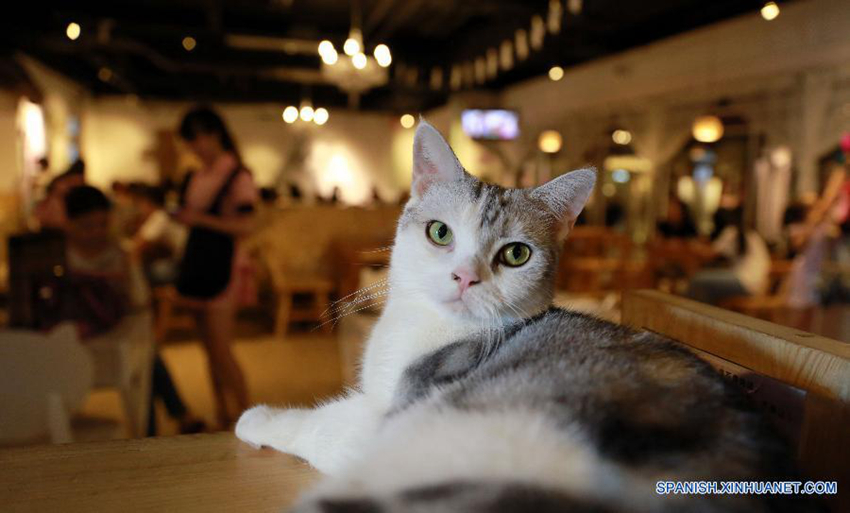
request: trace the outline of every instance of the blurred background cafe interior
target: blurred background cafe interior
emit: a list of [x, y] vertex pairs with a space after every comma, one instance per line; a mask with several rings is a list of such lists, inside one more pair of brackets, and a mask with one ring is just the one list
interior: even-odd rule
[[[443, 133], [468, 171], [487, 181], [510, 187], [532, 187], [577, 167], [595, 166], [598, 184], [565, 247], [556, 281], [556, 303], [617, 321], [624, 290], [657, 289], [848, 343], [850, 337], [850, 3], [837, 0], [657, 0], [633, 3], [608, 0], [139, 0], [116, 2], [81, 0], [70, 2], [19, 2], [0, 22], [0, 378], [2, 392], [0, 446], [228, 430], [243, 408], [258, 402], [309, 406], [353, 384], [364, 338], [380, 312], [395, 222], [409, 194], [413, 133], [421, 115]], [[218, 295], [189, 300], [178, 293], [178, 271], [190, 224], [212, 218], [238, 236], [230, 268], [222, 277]], [[27, 415], [45, 390], [64, 389], [63, 404], [52, 405], [46, 432], [43, 412]], [[187, 179], [206, 169], [218, 182]]]

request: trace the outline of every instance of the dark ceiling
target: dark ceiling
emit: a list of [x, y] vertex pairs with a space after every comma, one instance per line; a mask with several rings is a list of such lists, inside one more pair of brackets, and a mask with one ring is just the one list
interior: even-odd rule
[[[450, 92], [447, 77], [436, 91], [428, 81], [433, 66], [448, 69], [452, 64], [468, 62], [511, 38], [519, 27], [528, 30], [533, 15], [546, 16], [550, 0], [333, 0], [82, 0], [46, 2], [15, 0], [21, 15], [5, 15], [0, 22], [0, 43], [6, 56], [19, 49], [87, 86], [96, 94], [135, 94], [143, 98], [295, 103], [307, 95], [318, 105], [336, 107], [349, 105], [349, 96], [322, 78], [315, 44], [327, 38], [340, 50], [350, 28], [352, 8], [361, 13], [364, 39], [368, 48], [382, 41], [390, 46], [394, 58], [388, 84], [364, 93], [359, 103], [361, 109], [398, 112], [424, 110], [444, 103]], [[477, 88], [497, 89], [546, 72], [555, 63], [565, 68], [735, 16], [758, 11], [763, 3], [755, 0], [584, 0], [578, 15], [564, 7], [561, 32], [546, 35], [542, 48]], [[232, 35], [264, 36], [279, 48], [271, 50], [237, 48], [227, 40]], [[80, 23], [83, 32], [75, 42], [64, 33], [69, 22]], [[187, 35], [197, 39], [196, 49], [187, 53], [181, 42]]]

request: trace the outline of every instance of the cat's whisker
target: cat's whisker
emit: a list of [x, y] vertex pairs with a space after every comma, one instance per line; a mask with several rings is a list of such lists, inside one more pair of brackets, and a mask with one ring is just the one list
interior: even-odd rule
[[329, 307], [324, 311], [322, 312], [321, 316], [325, 316], [339, 305], [342, 303], [347, 303], [347, 299], [376, 289], [388, 285], [389, 279], [387, 278], [382, 278], [382, 279], [368, 286], [359, 289], [349, 294], [330, 303]]
[[390, 246], [385, 246], [368, 250], [364, 250], [358, 252], [361, 254], [366, 254], [383, 252], [387, 251], [391, 251], [393, 247], [392, 245], [388, 245]]
[[333, 308], [328, 312], [323, 313], [323, 316], [328, 317], [333, 317], [357, 307], [365, 303], [381, 297], [387, 296], [390, 292], [389, 290], [384, 290], [380, 291], [376, 291], [370, 294], [359, 297], [356, 299], [337, 306]]
[[385, 277], [368, 286], [362, 287], [347, 295], [330, 303], [333, 305], [342, 302], [351, 297], [373, 289], [387, 284], [389, 281], [389, 277]]
[[370, 308], [384, 304], [388, 301], [384, 300], [379, 302], [365, 306], [355, 310], [321, 323], [310, 331], [315, 331], [325, 326], [330, 323], [333, 323], [331, 327], [335, 327], [341, 319], [348, 316]]
[[331, 318], [339, 316], [340, 314], [344, 314], [357, 306], [369, 301], [389, 295], [390, 290], [376, 292], [349, 302], [334, 309], [328, 314], [323, 313], [323, 316], [331, 317]]

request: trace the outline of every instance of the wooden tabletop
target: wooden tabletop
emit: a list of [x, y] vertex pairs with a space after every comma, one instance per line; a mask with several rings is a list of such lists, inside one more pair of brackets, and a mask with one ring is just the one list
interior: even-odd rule
[[300, 459], [268, 449], [256, 450], [237, 440], [232, 433], [212, 434], [7, 449], [0, 450], [0, 512], [40, 511], [86, 512], [95, 511], [170, 511], [181, 512], [204, 511], [280, 512], [293, 503], [300, 493], [318, 479], [319, 474]]

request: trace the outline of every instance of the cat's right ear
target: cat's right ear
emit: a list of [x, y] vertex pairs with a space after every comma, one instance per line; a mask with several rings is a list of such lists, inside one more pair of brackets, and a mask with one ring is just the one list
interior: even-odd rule
[[423, 118], [421, 118], [415, 134], [413, 149], [413, 176], [411, 190], [411, 197], [421, 197], [433, 183], [461, 180], [465, 172], [451, 148], [440, 133]]

